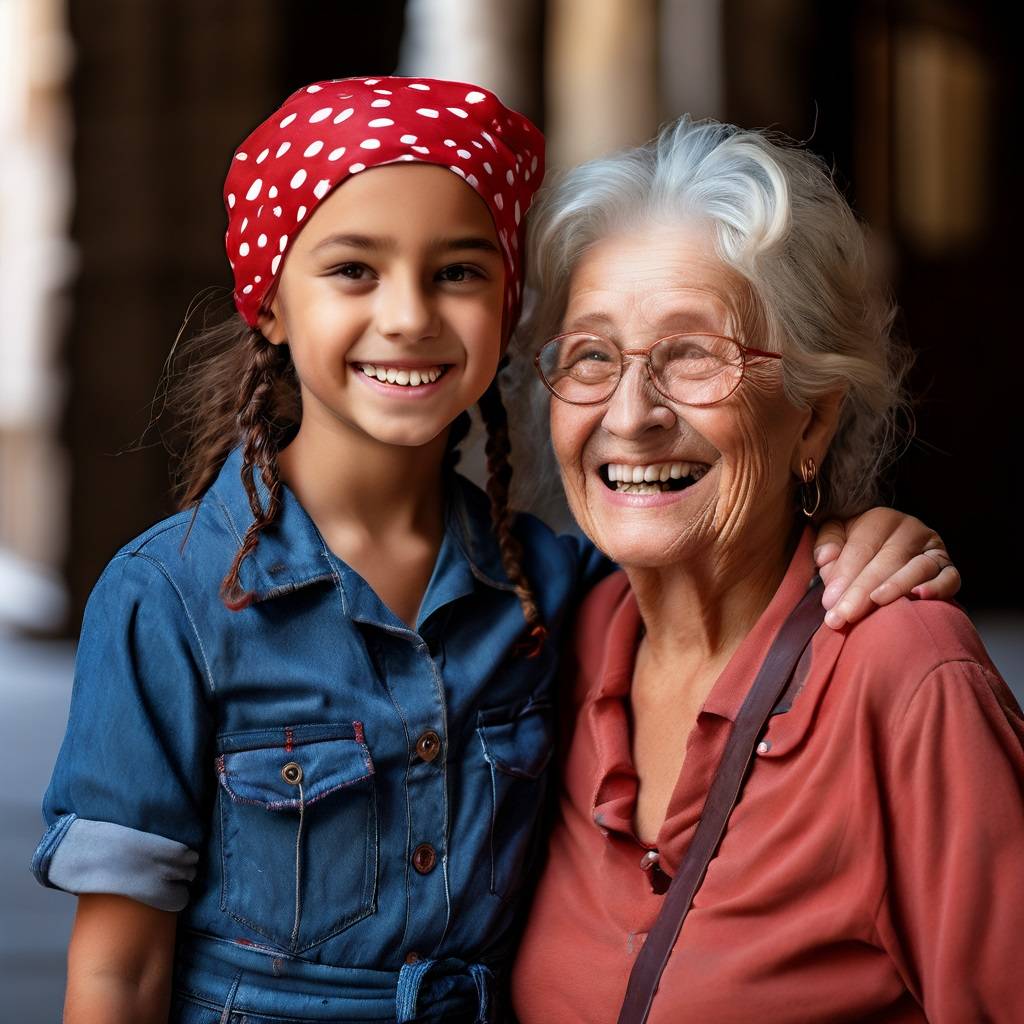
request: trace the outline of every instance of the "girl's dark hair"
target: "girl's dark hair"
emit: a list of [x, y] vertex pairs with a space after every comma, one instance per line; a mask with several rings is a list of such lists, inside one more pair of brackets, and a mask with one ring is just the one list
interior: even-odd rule
[[[169, 378], [168, 403], [177, 414], [187, 442], [176, 473], [176, 499], [180, 508], [196, 507], [233, 448], [242, 445], [242, 478], [253, 518], [220, 589], [225, 606], [237, 611], [250, 605], [253, 596], [240, 588], [239, 567], [257, 545], [260, 532], [274, 521], [279, 511], [281, 486], [277, 457], [284, 440], [297, 426], [300, 413], [298, 384], [286, 349], [272, 345], [256, 328], [249, 327], [239, 316], [233, 316], [226, 322], [198, 332], [175, 357]], [[254, 480], [258, 472], [267, 492], [266, 505], [262, 502]]]
[[[242, 588], [238, 577], [241, 565], [257, 546], [261, 531], [274, 522], [280, 510], [281, 483], [277, 455], [297, 429], [301, 416], [300, 391], [286, 345], [275, 346], [236, 314], [222, 323], [202, 329], [174, 351], [167, 372], [167, 403], [184, 435], [184, 448], [179, 457], [174, 492], [178, 508], [195, 508], [213, 482], [233, 447], [242, 446], [242, 480], [254, 518], [221, 585], [221, 598], [228, 608], [239, 611], [252, 603], [253, 595]], [[518, 595], [532, 638], [530, 656], [538, 652], [546, 634], [533, 593], [521, 566], [522, 546], [510, 530], [514, 516], [507, 503], [511, 478], [510, 445], [506, 414], [496, 379], [478, 403], [488, 435], [486, 450], [492, 522], [506, 572]], [[452, 426], [446, 465], [453, 466], [457, 456], [454, 450], [469, 428], [465, 413]], [[256, 486], [257, 472], [267, 491], [265, 506]]]
[[506, 411], [502, 399], [498, 379], [496, 376], [478, 403], [487, 434], [485, 450], [488, 471], [487, 492], [490, 499], [492, 525], [499, 544], [503, 567], [517, 594], [528, 626], [531, 639], [527, 652], [530, 658], [539, 653], [547, 634], [531, 587], [521, 565], [523, 552], [522, 545], [512, 532], [513, 512], [509, 506], [509, 492], [512, 476], [512, 467], [509, 459], [511, 447]]

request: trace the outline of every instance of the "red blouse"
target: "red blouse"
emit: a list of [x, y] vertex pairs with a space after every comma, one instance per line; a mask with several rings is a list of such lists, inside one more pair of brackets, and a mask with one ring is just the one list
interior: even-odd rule
[[[1021, 935], [1024, 924], [1024, 719], [963, 611], [948, 603], [900, 600], [840, 633], [821, 627], [798, 670], [792, 709], [774, 714], [745, 789], [668, 964], [650, 1016], [651, 1024], [857, 1021], [1024, 1022]], [[514, 1006], [522, 1024], [615, 1022], [632, 964], [662, 904], [639, 865], [645, 850], [632, 829], [637, 781], [631, 758], [627, 703], [641, 620], [624, 573], [605, 579], [586, 600], [577, 634], [578, 674], [567, 729], [559, 818], [513, 977]], [[690, 841], [733, 721], [774, 636], [814, 573], [808, 532], [771, 603], [717, 680], [686, 743], [685, 760], [656, 843], [664, 870], [674, 875]]]

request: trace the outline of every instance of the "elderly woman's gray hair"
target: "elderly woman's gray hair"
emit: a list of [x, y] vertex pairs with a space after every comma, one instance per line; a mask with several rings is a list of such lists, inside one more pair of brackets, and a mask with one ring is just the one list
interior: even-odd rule
[[822, 515], [848, 516], [876, 503], [880, 470], [890, 461], [899, 442], [898, 415], [907, 408], [901, 384], [910, 360], [908, 350], [891, 336], [894, 307], [869, 268], [863, 231], [821, 160], [787, 140], [714, 122], [695, 122], [684, 116], [649, 144], [587, 163], [568, 172], [546, 192], [531, 215], [529, 263], [532, 298], [515, 344], [532, 352], [543, 339], [558, 333], [567, 304], [572, 269], [593, 244], [611, 235], [675, 221], [710, 223], [720, 259], [750, 284], [752, 309], [742, 315], [741, 342], [782, 352], [787, 396], [801, 407], [839, 386], [847, 389], [837, 431], [822, 469]]

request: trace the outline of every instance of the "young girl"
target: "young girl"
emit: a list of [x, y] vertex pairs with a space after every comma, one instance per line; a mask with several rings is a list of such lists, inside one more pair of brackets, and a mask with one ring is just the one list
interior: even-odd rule
[[[509, 438], [494, 374], [520, 307], [524, 216], [543, 173], [543, 139], [530, 123], [475, 86], [421, 79], [370, 78], [317, 83], [297, 92], [236, 151], [224, 190], [238, 321], [207, 338], [213, 355], [195, 382], [194, 437], [186, 467], [185, 510], [123, 547], [100, 577], [85, 616], [67, 736], [44, 805], [49, 826], [32, 863], [40, 882], [81, 895], [70, 949], [66, 1022], [115, 1022], [462, 1021], [493, 1019], [494, 981], [508, 959], [550, 753], [552, 684], [566, 616], [580, 588], [605, 570], [597, 553], [507, 509]], [[488, 430], [489, 499], [451, 470], [467, 409], [478, 403]], [[928, 534], [912, 530], [901, 558], [919, 553]], [[861, 523], [861, 540], [877, 551], [879, 531]], [[921, 580], [913, 571], [898, 578], [900, 592]]]

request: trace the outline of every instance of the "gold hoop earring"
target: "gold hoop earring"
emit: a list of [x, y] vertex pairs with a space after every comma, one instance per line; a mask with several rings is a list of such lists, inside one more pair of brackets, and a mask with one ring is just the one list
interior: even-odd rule
[[[802, 483], [799, 489], [801, 510], [808, 519], [813, 518], [820, 508], [822, 497], [820, 483], [815, 462], [810, 456], [801, 461], [800, 468]], [[813, 507], [809, 508], [811, 496], [811, 486], [813, 482]]]

